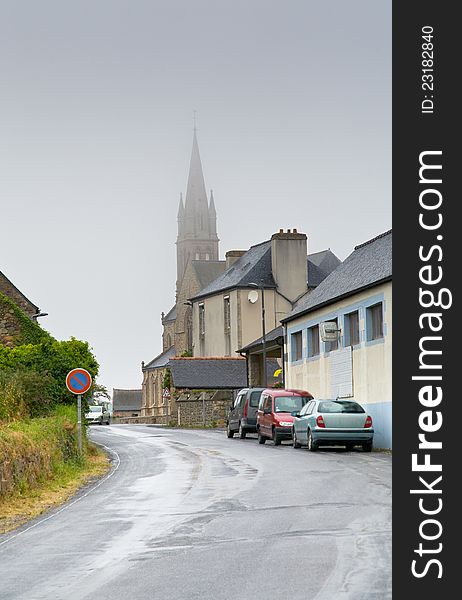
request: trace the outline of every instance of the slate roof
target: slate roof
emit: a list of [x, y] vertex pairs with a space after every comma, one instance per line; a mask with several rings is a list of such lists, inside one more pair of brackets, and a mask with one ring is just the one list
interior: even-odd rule
[[352, 253], [315, 289], [304, 295], [296, 304], [294, 308], [281, 322], [286, 322], [337, 300], [391, 279], [392, 275], [392, 229], [356, 247]]
[[170, 359], [175, 356], [175, 346], [172, 347], [165, 351], [160, 354], [149, 362], [150, 363], [145, 364], [143, 371], [166, 367]]
[[318, 286], [332, 271], [336, 269], [341, 262], [335, 254], [329, 249], [308, 255], [307, 263], [308, 265], [308, 284], [309, 288], [314, 288]]
[[177, 314], [177, 308], [176, 303], [168, 312], [163, 318], [162, 322], [174, 321], [176, 320]]
[[185, 358], [176, 357], [178, 358], [172, 358], [169, 362], [174, 387], [178, 388], [197, 389], [239, 389], [247, 386], [247, 379], [246, 360], [243, 358], [213, 357], [201, 358], [203, 357]]
[[[265, 339], [266, 343], [271, 342], [284, 337], [283, 326], [279, 326], [274, 329], [267, 333], [266, 332]], [[260, 345], [263, 343], [263, 337], [261, 337], [253, 341], [244, 347], [238, 350], [238, 352], [244, 352]]]
[[272, 274], [271, 265], [271, 241], [267, 241], [253, 246], [228, 269], [192, 298], [196, 299], [217, 293], [221, 291], [238, 287], [246, 287], [249, 283], [256, 282], [270, 288], [276, 287]]
[[226, 261], [220, 261], [192, 260], [191, 265], [196, 274], [201, 290], [207, 286], [223, 273], [226, 267]]
[[114, 389], [113, 392], [112, 402], [113, 404], [113, 411], [128, 411], [132, 410], [137, 411], [141, 410], [142, 400], [142, 389]]
[[[271, 239], [252, 247], [229, 268], [220, 275], [193, 297], [194, 300], [230, 289], [242, 287], [248, 287], [249, 283], [263, 284], [264, 288], [277, 288], [272, 274], [271, 255]], [[320, 284], [341, 262], [330, 249], [308, 256], [308, 282], [310, 287], [314, 287]]]

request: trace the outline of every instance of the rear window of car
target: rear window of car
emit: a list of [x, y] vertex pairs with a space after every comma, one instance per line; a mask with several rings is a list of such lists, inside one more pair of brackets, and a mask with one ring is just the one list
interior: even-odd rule
[[347, 401], [338, 400], [334, 401], [326, 401], [320, 402], [318, 409], [318, 413], [365, 413], [364, 409], [357, 403], [352, 401]]
[[258, 407], [259, 402], [261, 395], [262, 392], [260, 391], [255, 391], [250, 393], [249, 405], [252, 407]]
[[310, 398], [306, 397], [298, 396], [277, 396], [274, 400], [274, 409], [276, 413], [283, 412], [287, 412], [300, 411], [301, 409], [306, 403]]

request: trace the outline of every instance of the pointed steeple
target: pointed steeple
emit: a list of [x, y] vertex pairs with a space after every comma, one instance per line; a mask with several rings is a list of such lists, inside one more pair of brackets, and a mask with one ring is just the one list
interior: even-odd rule
[[209, 213], [212, 218], [212, 216], [216, 217], [216, 212], [214, 200], [213, 191], [211, 188], [210, 194]]
[[184, 216], [184, 207], [182, 193], [180, 193], [180, 198], [178, 212], [178, 216], [177, 214], [178, 220], [179, 220], [183, 218]]
[[210, 203], [207, 196], [198, 145], [196, 128], [194, 127], [193, 141], [185, 202], [180, 198], [178, 213], [178, 235], [176, 243], [177, 249], [177, 283], [176, 288], [178, 293], [187, 267], [190, 261], [195, 260], [219, 261], [219, 240], [217, 234], [217, 217], [212, 191], [210, 197]]
[[209, 215], [209, 220], [210, 226], [209, 230], [212, 235], [216, 235], [217, 231], [216, 227], [217, 215], [214, 200], [213, 194], [213, 190], [210, 191]]
[[182, 193], [180, 193], [180, 198], [177, 217], [178, 229], [178, 237], [181, 237], [183, 233], [184, 225], [184, 207]]
[[185, 234], [194, 237], [202, 239], [208, 237], [208, 205], [207, 196], [201, 161], [198, 146], [196, 130], [194, 128], [193, 142], [188, 180], [184, 210], [185, 216]]

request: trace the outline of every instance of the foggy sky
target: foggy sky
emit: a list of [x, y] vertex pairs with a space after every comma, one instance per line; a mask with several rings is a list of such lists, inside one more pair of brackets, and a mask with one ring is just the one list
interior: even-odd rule
[[49, 314], [40, 323], [60, 340], [72, 336], [89, 341], [101, 366], [100, 382], [111, 388], [141, 387], [140, 361], [149, 361], [161, 351], [160, 311], [168, 311], [174, 303], [176, 218], [180, 191], [185, 192], [192, 141], [193, 110], [197, 110], [198, 139], [207, 189], [214, 189], [221, 258], [228, 249], [243, 249], [266, 239], [282, 227], [307, 232], [310, 253], [330, 247], [343, 260], [357, 245], [391, 227], [391, 0], [349, 0], [300, 1], [146, 0], [2, 0], [0, 14], [0, 268], [27, 297]]

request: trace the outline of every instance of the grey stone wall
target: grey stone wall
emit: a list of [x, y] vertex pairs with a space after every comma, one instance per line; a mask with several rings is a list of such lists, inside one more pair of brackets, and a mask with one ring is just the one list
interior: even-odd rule
[[208, 392], [181, 393], [176, 397], [177, 417], [177, 424], [181, 427], [223, 427], [225, 424], [226, 417], [233, 400], [233, 395], [232, 391], [206, 391]]

